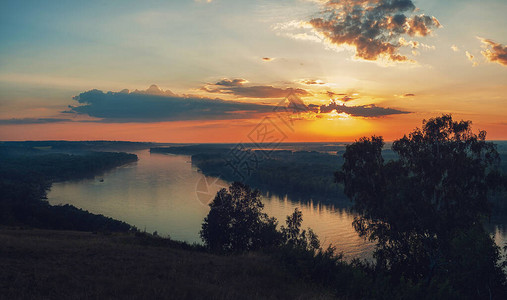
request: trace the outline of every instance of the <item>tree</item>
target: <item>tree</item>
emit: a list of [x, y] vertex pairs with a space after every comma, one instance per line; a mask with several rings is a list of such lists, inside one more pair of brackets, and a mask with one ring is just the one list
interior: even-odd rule
[[320, 242], [317, 235], [313, 231], [310, 227], [306, 230], [301, 230], [302, 220], [303, 222], [302, 213], [297, 207], [293, 213], [286, 218], [286, 227], [282, 225], [281, 229], [282, 237], [285, 244], [295, 248], [297, 248], [315, 253], [316, 251], [320, 250]]
[[217, 252], [240, 252], [259, 249], [263, 247], [275, 245], [279, 242], [280, 236], [276, 229], [277, 223], [275, 218], [271, 218], [266, 214], [262, 212], [264, 206], [260, 199], [260, 194], [258, 190], [251, 190], [248, 186], [238, 182], [234, 182], [227, 191], [225, 188], [219, 191], [210, 205], [210, 212], [204, 220], [200, 234], [202, 239], [210, 250]]
[[499, 157], [494, 144], [485, 141], [486, 132], [472, 133], [470, 121], [455, 122], [449, 114], [423, 122], [423, 127], [394, 142], [392, 148], [399, 158], [385, 162], [382, 156], [383, 142], [382, 137], [363, 138], [345, 148], [343, 169], [335, 174], [336, 181], [344, 183], [345, 194], [354, 201], [354, 208], [359, 214], [353, 225], [360, 235], [378, 243], [374, 254], [377, 268], [388, 271], [396, 277], [404, 277], [417, 282], [430, 282], [434, 280], [448, 280], [454, 288], [468, 297], [486, 297], [495, 289], [500, 290], [505, 287], [505, 277], [498, 263], [499, 250], [482, 226], [482, 219], [489, 214], [488, 194], [503, 182], [498, 171]]

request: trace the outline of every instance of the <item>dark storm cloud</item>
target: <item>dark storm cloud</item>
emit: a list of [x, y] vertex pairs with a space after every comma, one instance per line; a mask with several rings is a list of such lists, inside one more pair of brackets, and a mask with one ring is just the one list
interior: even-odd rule
[[69, 106], [68, 113], [82, 114], [102, 119], [102, 122], [148, 122], [167, 121], [190, 120], [211, 120], [251, 118], [257, 114], [270, 112], [274, 109], [272, 106], [217, 99], [190, 97], [171, 96], [147, 94], [146, 93], [110, 92], [105, 93], [95, 89], [80, 94], [72, 98], [82, 104], [78, 106]]
[[402, 35], [417, 36], [428, 36], [434, 28], [440, 27], [438, 20], [434, 17], [422, 15], [412, 15], [417, 8], [411, 0], [332, 0], [327, 3], [322, 17], [313, 19], [309, 22], [316, 31], [324, 35], [332, 44], [353, 46], [356, 51], [356, 58], [373, 61], [385, 57], [391, 61], [410, 61], [407, 57], [399, 53], [399, 49], [403, 46], [399, 40]]
[[488, 61], [492, 62], [496, 62], [504, 66], [507, 66], [507, 46], [497, 43], [489, 39], [481, 39], [482, 42], [485, 49], [484, 51], [481, 51], [482, 54]]

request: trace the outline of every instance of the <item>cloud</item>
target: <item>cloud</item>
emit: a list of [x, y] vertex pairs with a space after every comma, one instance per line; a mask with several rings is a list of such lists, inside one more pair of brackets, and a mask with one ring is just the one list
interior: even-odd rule
[[265, 57], [262, 58], [263, 61], [267, 61], [267, 62], [275, 60], [275, 58]]
[[[192, 120], [214, 120], [247, 119], [258, 117], [262, 114], [274, 113], [281, 107], [270, 105], [205, 98], [161, 95], [147, 93], [150, 89], [145, 91], [129, 92], [125, 90], [118, 92], [105, 92], [95, 89], [72, 97], [81, 105], [71, 106], [64, 113], [90, 116], [97, 119], [84, 121], [88, 122], [122, 123], [131, 122], [154, 122]], [[405, 114], [410, 112], [389, 108], [385, 108], [374, 105], [348, 106], [344, 104], [339, 104], [334, 101], [327, 105], [305, 104], [295, 89], [278, 89], [277, 92], [291, 90], [292, 92], [285, 100], [285, 107], [297, 114], [304, 112], [312, 114], [316, 116], [333, 113], [345, 113], [352, 116], [372, 118], [398, 114]], [[49, 119], [18, 119], [0, 120], [0, 124], [38, 124], [60, 122], [80, 121], [69, 119]], [[250, 88], [255, 89], [259, 87], [226, 86], [225, 89]], [[341, 101], [346, 102], [350, 98], [345, 94]], [[259, 94], [257, 90], [255, 94], [257, 98]], [[272, 93], [270, 88], [268, 93]]]
[[342, 93], [336, 93], [331, 91], [327, 91], [326, 94], [331, 98], [333, 98], [337, 96], [345, 96], [348, 94]]
[[311, 93], [303, 89], [295, 88], [279, 88], [271, 86], [255, 86], [247, 87], [241, 86], [243, 87], [233, 87], [221, 92], [228, 94], [234, 94], [235, 96], [251, 98], [281, 98], [286, 97], [290, 94], [296, 94], [302, 96], [311, 96]]
[[[177, 96], [172, 91], [168, 90], [165, 91], [161, 89], [156, 85], [152, 84], [148, 89], [143, 91], [137, 90], [137, 89], [131, 92], [132, 94], [149, 95], [169, 96]], [[125, 90], [120, 91], [120, 93], [129, 93], [129, 90], [127, 89], [123, 89]]]
[[241, 86], [249, 81], [239, 78], [237, 79], [224, 79], [216, 83], [215, 84], [215, 85], [228, 86]]
[[406, 97], [415, 97], [416, 95], [412, 93], [407, 93], [402, 96]]
[[190, 120], [209, 120], [242, 119], [251, 118], [258, 114], [272, 112], [273, 106], [217, 99], [161, 95], [138, 92], [105, 92], [95, 89], [80, 94], [72, 98], [82, 105], [73, 106], [69, 106], [67, 113], [81, 114], [102, 119], [101, 122], [152, 122], [167, 121]]
[[344, 95], [346, 96], [342, 96], [344, 97], [337, 99], [343, 102], [346, 102], [356, 99], [356, 98], [351, 97], [347, 95]]
[[327, 42], [337, 46], [350, 46], [355, 49], [355, 57], [362, 60], [376, 61], [384, 58], [394, 62], [404, 62], [411, 60], [407, 57], [399, 53], [400, 47], [405, 46], [400, 39], [402, 35], [425, 37], [432, 33], [433, 29], [442, 27], [436, 17], [412, 14], [417, 10], [412, 0], [330, 0], [325, 5], [325, 9], [318, 18], [314, 18], [308, 22], [317, 34], [323, 37]]
[[459, 50], [459, 49], [456, 45], [452, 45], [451, 48], [454, 52], [458, 52]]
[[326, 83], [320, 80], [312, 79], [303, 79], [299, 81], [299, 83], [307, 85], [322, 85]]
[[353, 92], [351, 97], [349, 94], [343, 93], [336, 93], [331, 91], [327, 91], [326, 94], [329, 97], [334, 101], [348, 102], [354, 100], [358, 98], [353, 96], [358, 96], [358, 94]]
[[481, 41], [483, 45], [484, 50], [482, 51], [481, 52], [484, 57], [490, 62], [496, 62], [504, 66], [507, 66], [507, 46], [497, 43], [489, 39], [479, 38]]
[[233, 95], [238, 97], [251, 98], [281, 98], [286, 97], [291, 94], [295, 94], [299, 96], [309, 96], [312, 94], [304, 89], [294, 88], [280, 88], [267, 85], [263, 86], [244, 86], [244, 83], [249, 82], [244, 79], [224, 79], [214, 84], [209, 84], [202, 87], [201, 90], [211, 93], [216, 93]]
[[293, 108], [293, 112], [304, 113], [310, 113], [310, 118], [315, 117], [320, 118], [326, 115], [340, 114], [344, 113], [348, 115], [356, 117], [375, 118], [384, 116], [410, 113], [410, 112], [389, 108], [379, 107], [374, 104], [355, 106], [348, 106], [343, 103], [340, 104], [333, 100], [327, 105], [306, 104], [296, 95], [287, 98], [286, 104], [288, 108]]
[[34, 124], [45, 124], [52, 123], [69, 122], [73, 122], [73, 120], [71, 119], [59, 118], [13, 118], [9, 119], [0, 119], [0, 125], [13, 125]]
[[374, 105], [375, 104], [356, 106], [347, 106], [344, 104], [338, 104], [334, 101], [327, 105], [323, 105], [319, 107], [319, 113], [332, 113], [334, 110], [338, 113], [345, 113], [352, 116], [361, 117], [373, 118], [378, 117], [388, 116], [389, 115], [406, 114], [410, 113], [410, 112], [389, 108], [385, 108]]
[[478, 63], [475, 59], [474, 55], [472, 55], [469, 51], [465, 51], [465, 54], [467, 58], [471, 61], [474, 67], [478, 65]]

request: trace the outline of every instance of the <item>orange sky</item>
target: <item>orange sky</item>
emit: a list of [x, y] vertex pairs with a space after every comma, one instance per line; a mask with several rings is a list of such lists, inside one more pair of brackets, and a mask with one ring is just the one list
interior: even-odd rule
[[[267, 141], [256, 137], [255, 131], [264, 119], [251, 119], [253, 120], [199, 121], [165, 122], [155, 123], [114, 123], [110, 124], [70, 122], [48, 124], [6, 125], [2, 126], [0, 139], [13, 141], [30, 140], [120, 140], [152, 142], [197, 143], [214, 143], [218, 142], [229, 143], [243, 142], [247, 143]], [[275, 132], [271, 135], [274, 140], [284, 142], [351, 142], [362, 136], [368, 136], [373, 134], [383, 136], [386, 141], [390, 141], [400, 138], [414, 129], [421, 126], [421, 119], [433, 117], [429, 115], [418, 114], [419, 118], [413, 116], [391, 117], [386, 117], [379, 119], [348, 118], [323, 120], [296, 120], [292, 129], [279, 120], [275, 114], [270, 117], [274, 124], [268, 122], [267, 130]], [[505, 125], [499, 125], [483, 123], [474, 124], [474, 130], [487, 130], [489, 140], [505, 140]]]

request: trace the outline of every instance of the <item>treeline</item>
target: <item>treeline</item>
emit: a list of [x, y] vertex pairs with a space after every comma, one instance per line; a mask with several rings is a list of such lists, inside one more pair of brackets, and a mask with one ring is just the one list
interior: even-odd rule
[[[336, 184], [333, 178], [334, 172], [343, 165], [344, 159], [345, 147], [339, 145], [339, 150], [334, 154], [325, 152], [311, 151], [276, 150], [272, 151], [254, 150], [246, 147], [241, 150], [233, 150], [235, 145], [225, 144], [192, 145], [150, 148], [150, 152], [155, 153], [183, 155], [191, 156], [192, 164], [198, 168], [205, 175], [218, 177], [229, 182], [240, 181], [258, 189], [280, 195], [288, 195], [293, 199], [298, 199], [303, 201], [311, 199], [326, 203], [339, 203], [347, 206], [351, 204], [344, 193], [342, 184]], [[495, 215], [507, 214], [507, 194], [504, 190], [491, 195], [490, 200]], [[499, 169], [507, 175], [507, 146], [501, 142], [497, 142], [500, 164]], [[387, 161], [397, 160], [398, 156], [392, 149], [385, 147], [382, 151], [382, 157]], [[321, 150], [316, 145], [314, 149]]]
[[245, 154], [246, 159], [236, 164], [234, 157], [226, 154], [198, 154], [192, 155], [192, 163], [200, 169], [203, 173], [220, 177], [228, 181], [242, 181], [252, 186], [282, 195], [288, 194], [294, 197], [312, 198], [324, 201], [337, 198], [342, 194], [339, 186], [334, 183], [332, 176], [337, 165], [341, 165], [342, 157], [325, 153], [302, 151], [274, 151], [269, 153], [259, 150], [253, 150]]
[[324, 202], [333, 202], [338, 199], [346, 200], [341, 188], [333, 181], [333, 173], [343, 162], [342, 156], [314, 151], [301, 151], [279, 150], [270, 151], [258, 150], [241, 150], [235, 153], [233, 148], [220, 147], [216, 145], [193, 145], [189, 146], [158, 148], [151, 148], [151, 153], [165, 153], [185, 155], [191, 155], [192, 164], [198, 168], [204, 175], [215, 176], [227, 181], [240, 181], [259, 189], [280, 195], [289, 195], [295, 199], [312, 199]]
[[23, 151], [18, 151], [14, 148], [2, 145], [0, 149], [0, 224], [10, 226], [25, 226], [38, 228], [95, 231], [127, 231], [133, 229], [129, 224], [100, 215], [96, 215], [69, 205], [53, 206], [46, 201], [47, 192], [53, 182], [89, 178], [121, 165], [137, 161], [137, 156], [133, 154], [104, 152], [92, 152], [80, 155], [75, 155], [59, 153], [48, 153], [32, 148], [22, 147]]
[[41, 149], [47, 151], [73, 152], [78, 151], [128, 151], [146, 149], [154, 146], [154, 143], [140, 142], [116, 141], [8, 141], [4, 142], [0, 142], [0, 146], [3, 147], [15, 148], [19, 151], [30, 151], [31, 148], [36, 150]]
[[233, 145], [225, 144], [210, 144], [204, 145], [199, 144], [195, 145], [174, 146], [168, 147], [150, 147], [150, 153], [174, 154], [179, 155], [189, 155], [200, 154], [205, 153], [210, 154], [227, 153], [232, 149]]

